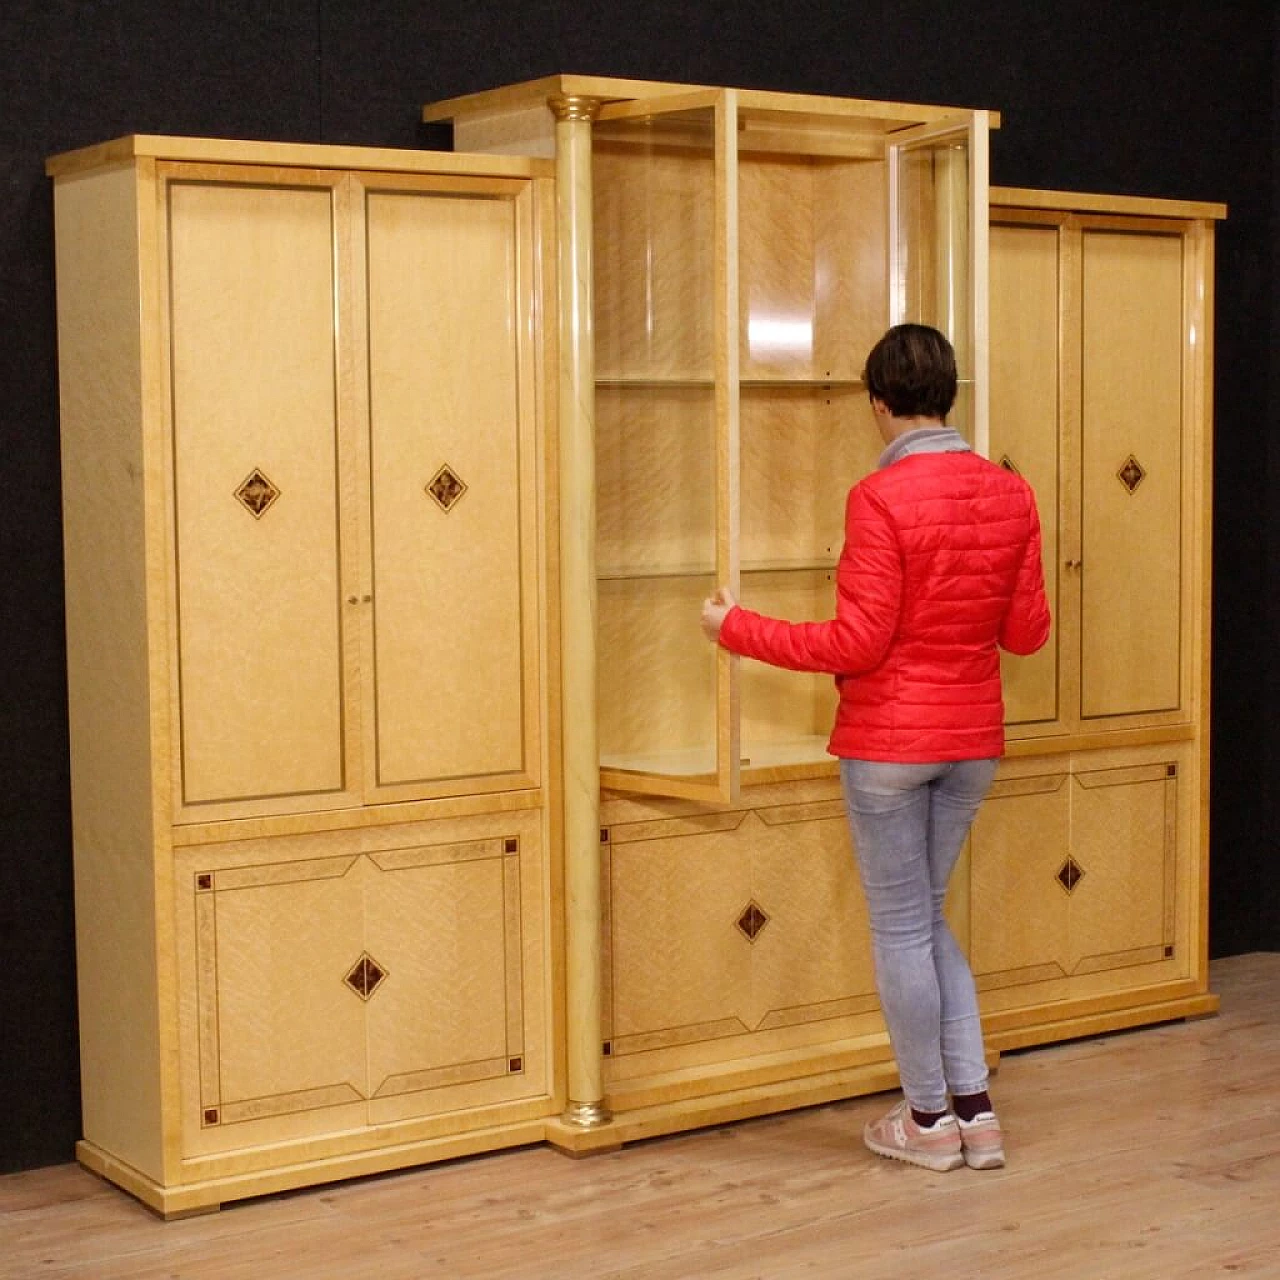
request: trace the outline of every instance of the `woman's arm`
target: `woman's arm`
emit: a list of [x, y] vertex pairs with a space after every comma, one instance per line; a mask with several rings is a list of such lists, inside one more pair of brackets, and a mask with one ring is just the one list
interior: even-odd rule
[[1033, 496], [1028, 494], [1030, 531], [1009, 606], [1002, 621], [998, 641], [1001, 647], [1014, 654], [1026, 655], [1038, 651], [1047, 640], [1051, 630], [1051, 612], [1044, 584], [1041, 528]]
[[737, 654], [796, 671], [855, 674], [873, 669], [883, 660], [897, 628], [902, 592], [902, 562], [895, 531], [884, 507], [861, 485], [850, 492], [846, 510], [846, 539], [837, 571], [836, 617], [831, 621], [794, 623], [766, 616], [714, 597], [703, 608], [703, 628], [710, 636], [714, 630], [720, 644]]

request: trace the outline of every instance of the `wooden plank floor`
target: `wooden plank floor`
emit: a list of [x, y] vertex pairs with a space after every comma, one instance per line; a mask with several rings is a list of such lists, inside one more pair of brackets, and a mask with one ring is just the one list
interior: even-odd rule
[[0, 1178], [0, 1278], [14, 1280], [422, 1280], [471, 1277], [587, 1277], [620, 1280], [737, 1280], [801, 1276], [897, 1280], [945, 1274], [949, 1280], [1161, 1280], [1232, 1275], [1280, 1277], [1280, 953], [1215, 961], [1211, 986], [1223, 998], [1220, 1016], [1006, 1055], [993, 1088], [1008, 1134], [1011, 1160], [1003, 1171], [933, 1173], [871, 1157], [860, 1144], [861, 1125], [884, 1107], [887, 1098], [868, 1098], [638, 1144], [612, 1154], [574, 1161], [546, 1147], [502, 1153], [234, 1205], [217, 1214], [167, 1223], [74, 1164]]

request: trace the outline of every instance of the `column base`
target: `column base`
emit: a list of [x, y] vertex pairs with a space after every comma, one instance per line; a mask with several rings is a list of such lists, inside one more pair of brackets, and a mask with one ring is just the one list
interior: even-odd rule
[[594, 1129], [609, 1124], [613, 1118], [611, 1111], [602, 1103], [570, 1102], [562, 1116], [562, 1123], [580, 1129]]

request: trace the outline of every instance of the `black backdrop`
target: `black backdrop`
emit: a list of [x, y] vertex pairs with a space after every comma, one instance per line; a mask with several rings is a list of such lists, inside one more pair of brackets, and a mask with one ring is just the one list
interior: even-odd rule
[[744, 0], [723, 4], [675, 0], [507, 0], [169, 0], [5, 0], [0, 12], [0, 560], [8, 574], [0, 600], [0, 1172], [70, 1159], [79, 1128], [64, 660], [50, 186], [43, 175], [44, 156], [132, 131], [410, 147], [447, 145], [447, 136], [418, 124], [421, 103], [559, 71], [986, 107], [1003, 113], [991, 146], [994, 183], [1219, 201], [1231, 207], [1218, 239], [1217, 310], [1211, 943], [1214, 955], [1280, 948], [1280, 891], [1272, 768], [1280, 687], [1267, 659], [1280, 593], [1280, 507], [1269, 501], [1267, 478], [1280, 478], [1280, 445], [1271, 443], [1279, 403], [1268, 354], [1280, 324], [1280, 295], [1273, 294], [1280, 185], [1279, 17], [1273, 0]]

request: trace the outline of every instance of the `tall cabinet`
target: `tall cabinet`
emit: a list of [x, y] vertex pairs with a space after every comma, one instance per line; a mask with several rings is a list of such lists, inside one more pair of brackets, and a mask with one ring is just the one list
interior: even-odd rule
[[831, 682], [743, 663], [700, 642], [699, 602], [721, 582], [749, 606], [790, 618], [819, 618], [831, 607], [845, 491], [879, 455], [860, 366], [887, 325], [913, 319], [942, 327], [957, 348], [962, 387], [952, 421], [977, 449], [1029, 478], [1040, 504], [1056, 630], [1043, 654], [1006, 663], [1010, 751], [953, 886], [949, 915], [975, 963], [991, 1050], [1211, 1011], [1206, 950], [1209, 487], [1213, 222], [1221, 208], [989, 190], [984, 112], [561, 75], [427, 107], [426, 120], [452, 120], [456, 146], [554, 157], [559, 187], [561, 355], [569, 1111], [551, 1139], [576, 1149], [893, 1086], [894, 1065], [876, 999], [865, 922], [834, 764], [823, 752], [836, 697]]
[[991, 212], [992, 458], [1025, 475], [1037, 492], [1046, 531], [1045, 569], [1057, 619], [1050, 643], [1037, 656], [1005, 661], [1009, 757], [973, 832], [971, 872], [971, 954], [993, 1043], [1005, 1047], [1212, 1010], [1217, 1004], [1207, 989], [1207, 907], [1213, 239], [1221, 205], [997, 188]]
[[536, 161], [137, 136], [54, 159], [74, 831], [84, 1119], [80, 1158], [167, 1215], [303, 1183], [541, 1138], [543, 1117], [562, 1108], [561, 1011], [557, 1001], [558, 769], [550, 731], [558, 716], [555, 571], [554, 384], [541, 335], [554, 329], [554, 282], [543, 273], [554, 216], [550, 166]]
[[[802, 619], [832, 608], [847, 486], [872, 468], [880, 451], [861, 365], [887, 324], [911, 319], [944, 327], [956, 345], [961, 385], [954, 423], [978, 448], [987, 448], [987, 112], [684, 85], [557, 77], [427, 108], [427, 119], [452, 119], [456, 146], [547, 155], [558, 163], [560, 230], [561, 316], [562, 538], [565, 598], [593, 605], [564, 624], [569, 1112], [551, 1139], [575, 1149], [892, 1086], [895, 1072], [875, 993], [867, 933], [834, 764], [824, 750], [835, 707], [833, 682], [748, 665], [704, 642], [696, 626], [701, 600], [722, 583], [751, 607]], [[963, 885], [951, 908], [967, 919]]]

